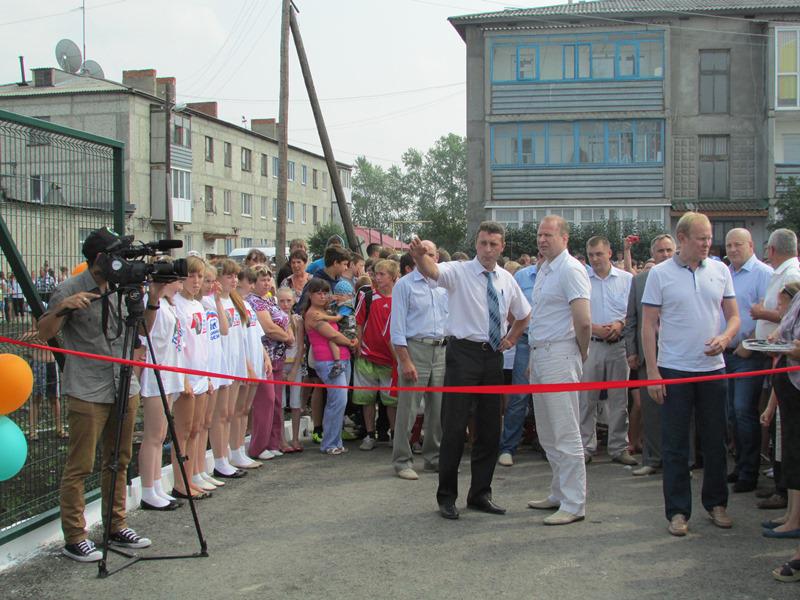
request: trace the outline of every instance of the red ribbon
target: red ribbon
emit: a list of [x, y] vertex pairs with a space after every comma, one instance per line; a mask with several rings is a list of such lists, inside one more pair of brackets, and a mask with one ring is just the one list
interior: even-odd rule
[[754, 371], [708, 375], [671, 379], [565, 383], [551, 384], [492, 385], [480, 386], [442, 386], [420, 387], [397, 386], [383, 387], [361, 386], [343, 386], [318, 383], [293, 382], [244, 377], [198, 370], [161, 365], [70, 350], [25, 342], [0, 336], [0, 343], [7, 343], [25, 347], [57, 352], [100, 361], [186, 374], [255, 383], [268, 383], [299, 386], [376, 391], [442, 392], [484, 394], [533, 394], [627, 388], [693, 383], [800, 371], [800, 366], [785, 367]]

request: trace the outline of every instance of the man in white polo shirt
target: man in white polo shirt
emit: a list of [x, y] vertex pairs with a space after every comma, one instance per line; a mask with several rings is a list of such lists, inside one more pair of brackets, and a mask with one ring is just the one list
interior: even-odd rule
[[[567, 250], [569, 226], [563, 218], [552, 215], [544, 218], [539, 226], [537, 236], [538, 249], [545, 259], [539, 270], [532, 295], [533, 303], [528, 337], [531, 348], [530, 375], [532, 384], [575, 383], [581, 381], [583, 364], [586, 360], [591, 332], [590, 294], [591, 288], [586, 270]], [[529, 501], [528, 506], [535, 509], [560, 509], [543, 520], [546, 525], [563, 525], [584, 519], [586, 496], [586, 474], [580, 428], [579, 393], [573, 392], [533, 394], [534, 409], [539, 441], [546, 454], [552, 470], [550, 494], [545, 499]]]
[[[409, 249], [421, 274], [447, 290], [449, 312], [444, 331], [447, 343], [444, 386], [470, 386], [503, 385], [503, 352], [515, 345], [530, 320], [530, 306], [512, 275], [496, 264], [505, 246], [503, 225], [492, 221], [484, 221], [479, 227], [476, 243], [476, 258], [470, 261], [454, 261], [437, 264], [418, 238], [413, 238]], [[448, 520], [460, 518], [455, 503], [458, 493], [458, 470], [464, 447], [466, 429], [470, 415], [474, 416], [474, 439], [471, 452], [471, 484], [467, 497], [467, 507], [493, 514], [505, 514], [505, 509], [493, 503], [491, 485], [498, 456], [502, 414], [501, 410], [502, 398], [501, 394], [478, 394], [447, 392], [443, 397], [441, 414], [442, 436], [439, 458], [439, 484], [437, 493], [440, 515]], [[514, 317], [514, 324], [507, 328], [508, 314]]]
[[[624, 342], [620, 344], [627, 311], [627, 304], [632, 278], [631, 274], [611, 265], [612, 250], [608, 238], [595, 236], [587, 240], [586, 251], [592, 270], [589, 274], [591, 286], [591, 311], [592, 331], [588, 358], [583, 367], [583, 382], [627, 381], [629, 374]], [[628, 423], [627, 388], [607, 389], [606, 412], [608, 427], [608, 453], [613, 461], [626, 465], [638, 464], [628, 451]], [[596, 429], [600, 389], [580, 392], [581, 426], [581, 435], [586, 463], [590, 462], [597, 448]]]
[[[675, 232], [681, 253], [651, 269], [643, 296], [643, 344], [648, 380], [676, 379], [725, 373], [723, 353], [739, 330], [740, 322], [731, 274], [723, 263], [708, 259], [712, 238], [711, 224], [705, 215], [688, 211], [679, 221]], [[726, 481], [726, 413], [727, 381], [718, 379], [704, 382], [649, 386], [648, 391], [655, 401], [662, 404], [662, 441], [663, 487], [666, 517], [670, 522], [668, 530], [672, 535], [683, 536], [687, 533], [692, 504], [689, 466], [690, 426], [694, 414], [704, 456], [702, 503], [714, 524], [722, 528], [731, 528], [732, 522], [726, 511], [728, 492]], [[727, 325], [721, 333], [720, 311], [724, 316]], [[658, 333], [658, 355], [655, 349]]]
[[774, 270], [762, 302], [754, 303], [750, 310], [752, 318], [757, 319], [755, 333], [755, 337], [759, 339], [766, 339], [777, 327], [780, 322], [781, 318], [777, 310], [778, 295], [789, 282], [800, 281], [800, 263], [797, 257], [797, 235], [789, 229], [777, 229], [771, 233], [768, 241], [767, 254], [768, 263]]

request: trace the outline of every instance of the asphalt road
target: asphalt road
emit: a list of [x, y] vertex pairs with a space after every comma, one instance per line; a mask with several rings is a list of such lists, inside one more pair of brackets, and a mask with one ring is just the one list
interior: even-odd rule
[[[759, 522], [778, 513], [756, 510], [753, 494], [732, 495], [729, 510], [736, 524], [727, 532], [712, 526], [699, 503], [700, 472], [693, 478], [696, 511], [687, 538], [673, 538], [666, 531], [660, 477], [634, 478], [627, 469], [601, 456], [588, 467], [589, 497], [586, 521], [561, 527], [542, 526], [543, 513], [525, 508], [528, 500], [546, 493], [550, 477], [548, 463], [529, 451], [521, 454], [514, 468], [497, 467], [494, 483], [494, 499], [509, 510], [503, 517], [463, 509], [469, 474], [468, 464], [462, 463], [460, 521], [447, 521], [438, 516], [435, 499], [436, 475], [420, 472], [420, 481], [403, 481], [393, 475], [388, 446], [361, 453], [353, 443], [347, 456], [323, 457], [311, 446], [301, 455], [280, 457], [197, 505], [210, 556], [206, 558], [140, 562], [108, 578], [98, 580], [96, 564], [80, 565], [60, 555], [60, 546], [0, 575], [0, 594], [4, 598], [260, 598], [360, 599], [365, 598], [501, 598], [614, 599], [679, 598], [772, 599], [800, 597], [800, 583], [775, 583], [769, 571], [787, 559], [798, 540], [772, 540], [761, 537]], [[191, 552], [199, 548], [188, 505], [172, 513], [134, 512], [129, 524], [155, 543], [145, 554]], [[123, 560], [111, 554], [111, 568]], [[91, 536], [97, 541], [102, 535], [95, 529]]]

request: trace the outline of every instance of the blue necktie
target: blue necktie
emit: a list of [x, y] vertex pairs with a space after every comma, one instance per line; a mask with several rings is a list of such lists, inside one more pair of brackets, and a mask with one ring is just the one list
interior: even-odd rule
[[487, 300], [489, 320], [489, 338], [491, 346], [495, 351], [499, 348], [502, 336], [501, 333], [501, 321], [498, 296], [493, 283], [492, 272], [483, 272], [487, 279]]

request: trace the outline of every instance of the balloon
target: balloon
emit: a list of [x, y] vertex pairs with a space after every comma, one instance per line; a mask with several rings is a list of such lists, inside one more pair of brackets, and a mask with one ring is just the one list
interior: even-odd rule
[[19, 427], [12, 421], [8, 417], [0, 416], [0, 481], [4, 481], [12, 478], [22, 469], [27, 457], [27, 442], [23, 433]]
[[85, 261], [84, 261], [75, 266], [71, 272], [71, 276], [75, 276], [81, 273], [87, 269], [89, 264]]
[[8, 414], [16, 410], [26, 402], [30, 396], [33, 388], [33, 375], [29, 364], [22, 358], [13, 354], [0, 354], [0, 399], [0, 415]]

